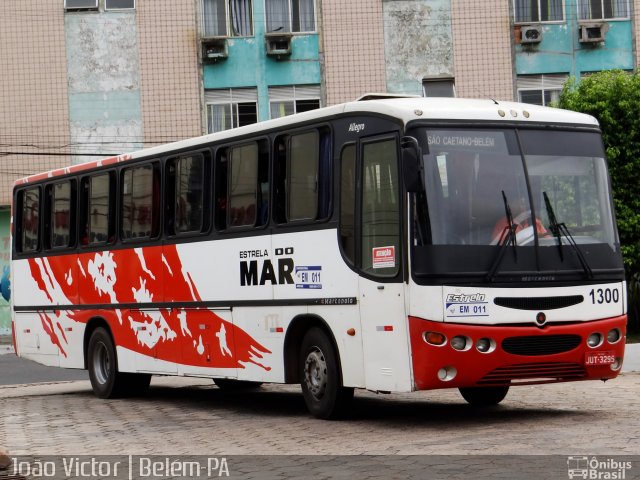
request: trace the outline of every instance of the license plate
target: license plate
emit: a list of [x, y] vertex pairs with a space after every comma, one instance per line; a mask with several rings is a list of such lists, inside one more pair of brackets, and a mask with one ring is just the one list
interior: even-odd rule
[[610, 351], [603, 351], [601, 352], [590, 352], [586, 354], [585, 361], [585, 365], [589, 366], [594, 365], [612, 365], [615, 361], [615, 353]]

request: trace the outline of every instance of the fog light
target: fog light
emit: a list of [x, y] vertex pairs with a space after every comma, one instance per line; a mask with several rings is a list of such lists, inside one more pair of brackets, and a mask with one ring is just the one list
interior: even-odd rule
[[477, 340], [476, 344], [476, 348], [479, 352], [484, 353], [488, 353], [492, 352], [495, 348], [495, 342], [492, 340], [488, 338], [481, 338]]
[[456, 377], [457, 373], [457, 369], [456, 368], [451, 366], [440, 368], [437, 374], [438, 378], [442, 381], [447, 382], [452, 380]]
[[470, 338], [463, 336], [456, 336], [451, 339], [451, 347], [456, 350], [460, 351], [464, 351], [468, 350], [471, 346], [472, 342]]
[[593, 333], [588, 337], [587, 342], [588, 346], [592, 348], [595, 348], [601, 345], [603, 339], [601, 334], [599, 333]]
[[621, 333], [619, 329], [615, 328], [609, 331], [607, 335], [607, 339], [608, 343], [612, 344], [616, 343], [620, 340], [621, 336]]
[[424, 332], [423, 337], [426, 343], [436, 346], [441, 346], [445, 344], [447, 340], [445, 335], [437, 332]]
[[611, 370], [613, 371], [617, 371], [621, 368], [622, 364], [621, 359], [617, 357], [616, 357], [615, 361], [610, 365]]

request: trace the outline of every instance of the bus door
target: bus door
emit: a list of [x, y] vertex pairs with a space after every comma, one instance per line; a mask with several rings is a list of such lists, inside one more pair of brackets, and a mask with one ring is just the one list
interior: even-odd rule
[[399, 149], [397, 133], [393, 133], [361, 139], [359, 146], [359, 242], [358, 249], [360, 274], [359, 285], [359, 298], [363, 340], [366, 389], [384, 391], [411, 391], [410, 363], [403, 277], [401, 227], [401, 198], [399, 176]]

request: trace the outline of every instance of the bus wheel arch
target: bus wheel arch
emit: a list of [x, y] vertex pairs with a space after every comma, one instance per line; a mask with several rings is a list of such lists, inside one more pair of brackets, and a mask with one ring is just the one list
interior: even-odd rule
[[321, 318], [314, 316], [302, 316], [292, 322], [285, 339], [285, 362], [286, 378], [291, 381], [300, 383], [307, 408], [315, 417], [323, 419], [338, 418], [345, 414], [352, 400], [354, 390], [343, 386], [342, 377], [342, 370], [339, 352], [335, 339], [326, 323]]
[[111, 329], [103, 318], [97, 317], [90, 320], [85, 331], [84, 341], [85, 367], [88, 371], [94, 394], [100, 398], [116, 398], [142, 394], [147, 391], [150, 383], [151, 375], [147, 374], [119, 372], [116, 346]]
[[[309, 330], [315, 327], [320, 328], [331, 340], [337, 353], [338, 351], [337, 344], [329, 326], [323, 318], [317, 315], [309, 314], [302, 314], [293, 318], [286, 332], [284, 344], [284, 359], [285, 383], [299, 383], [301, 379], [301, 374], [299, 366], [300, 351], [303, 338]], [[340, 381], [342, 381], [341, 366], [340, 362]], [[341, 361], [338, 354], [338, 361]]]

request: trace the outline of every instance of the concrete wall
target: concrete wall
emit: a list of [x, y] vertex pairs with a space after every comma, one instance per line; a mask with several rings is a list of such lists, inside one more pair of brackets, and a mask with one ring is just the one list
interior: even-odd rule
[[137, 0], [137, 12], [140, 88], [144, 141], [146, 146], [196, 136], [202, 134], [201, 99], [201, 85], [198, 67], [198, 35], [197, 2], [192, 0], [153, 1], [146, 0]]
[[425, 77], [441, 75], [454, 76], [452, 33], [451, 24], [451, 0], [383, 0], [383, 13], [385, 48], [386, 80], [388, 92], [422, 95], [422, 81]]
[[456, 90], [458, 97], [473, 97], [512, 100], [514, 96], [514, 82], [511, 31], [510, 2], [506, 0], [451, 0], [452, 8], [452, 25], [454, 52], [454, 63]]
[[385, 51], [382, 4], [381, 0], [355, 0], [347, 2], [340, 0], [322, 0], [322, 55], [324, 63], [324, 84], [326, 95], [326, 104], [331, 105], [353, 100], [367, 92], [386, 92]]
[[[112, 153], [116, 154], [142, 148], [142, 120], [141, 109], [138, 42], [135, 11], [128, 12], [88, 12], [66, 13], [65, 20], [70, 128], [71, 138], [75, 152], [94, 152], [98, 154]], [[89, 156], [75, 155], [74, 164], [89, 160]]]
[[[1, 158], [0, 169], [0, 205], [9, 205], [14, 180], [23, 176], [70, 163], [70, 157], [44, 155], [43, 153], [65, 152], [64, 146], [69, 144], [67, 83], [64, 24], [64, 12], [61, 1], [55, 0], [0, 1], [0, 145]], [[4, 155], [5, 152], [23, 152], [17, 155]]]

